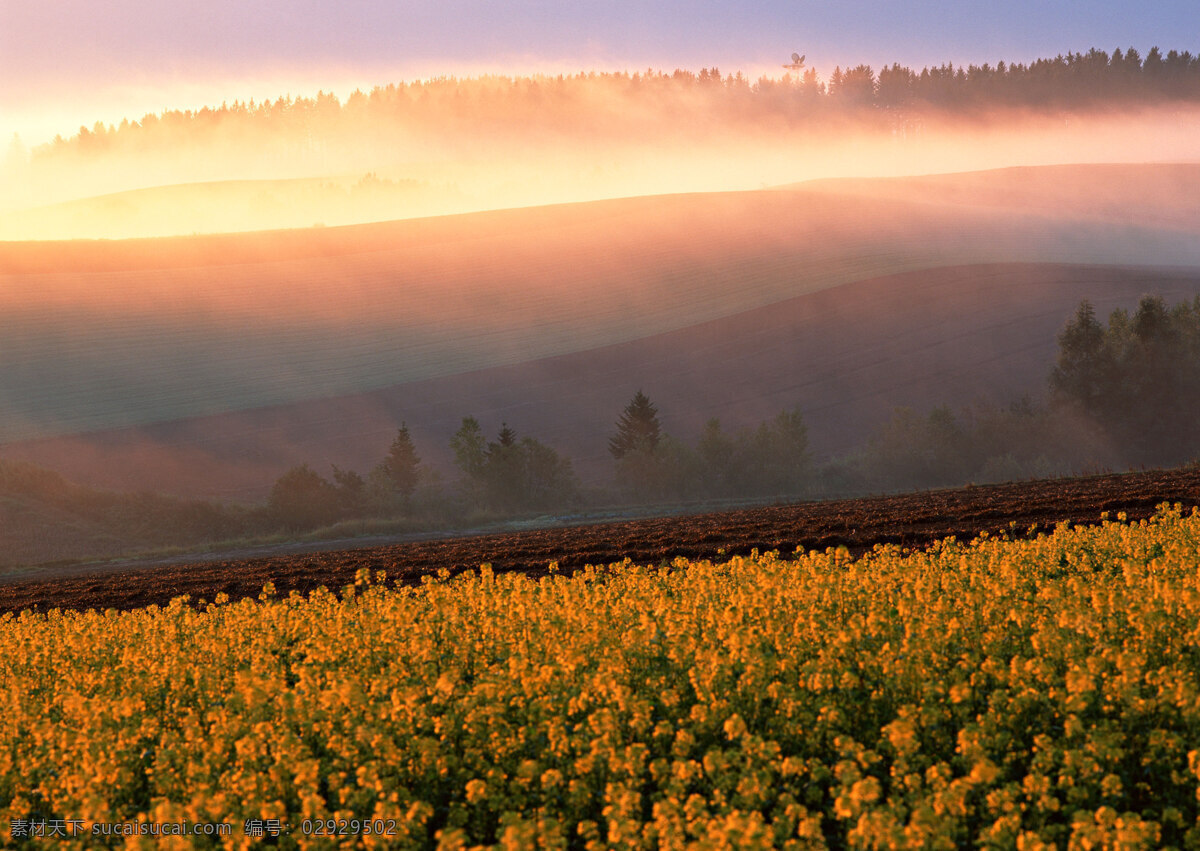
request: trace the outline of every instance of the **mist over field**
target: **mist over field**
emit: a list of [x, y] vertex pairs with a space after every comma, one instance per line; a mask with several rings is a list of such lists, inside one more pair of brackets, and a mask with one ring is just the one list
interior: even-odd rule
[[[735, 497], [763, 490], [733, 468], [771, 470], [764, 446], [791, 433], [805, 473], [768, 487], [792, 496], [1102, 469], [1147, 461], [1086, 412], [1059, 407], [1053, 423], [1043, 418], [1058, 335], [1080, 302], [1131, 314], [1150, 293], [1173, 305], [1200, 295], [1200, 172], [1194, 142], [1200, 127], [1200, 63], [1189, 53], [1129, 50], [1006, 66], [811, 70], [755, 79], [714, 70], [426, 80], [384, 85], [338, 98], [328, 93], [149, 114], [8, 152], [0, 201], [0, 309], [5, 321], [0, 380], [0, 457], [49, 468], [92, 487], [262, 501], [287, 472], [308, 465], [320, 476], [371, 473], [403, 423], [424, 463], [426, 490], [502, 513], [550, 506], [532, 497], [506, 501], [451, 444], [466, 417], [477, 422], [483, 457], [506, 440], [561, 475], [604, 501]], [[607, 444], [623, 407], [643, 388], [659, 406], [670, 459], [656, 480], [629, 478]], [[939, 458], [953, 445], [955, 461], [913, 466], [907, 456]]]
[[1200, 34], [1197, 1], [910, 0], [627, 0], [497, 3], [478, 0], [206, 0], [3, 0], [0, 4], [0, 607], [0, 815], [1, 846], [56, 835], [72, 847], [120, 844], [113, 836], [195, 836], [172, 847], [365, 847], [1200, 848], [1200, 594], [1200, 55], [1169, 42]]
[[[106, 125], [81, 126], [77, 134], [26, 150], [16, 139], [3, 163], [5, 189], [0, 195], [0, 239], [117, 238], [335, 225], [483, 210], [665, 193], [748, 190], [820, 178], [916, 175], [1042, 164], [1183, 161], [1192, 158], [1200, 114], [1188, 87], [1173, 99], [1157, 89], [1145, 96], [1135, 87], [1112, 99], [1086, 90], [1062, 101], [1028, 97], [1023, 89], [997, 95], [984, 88], [996, 70], [972, 68], [972, 77], [948, 78], [971, 95], [963, 104], [937, 90], [900, 91], [899, 71], [868, 72], [877, 102], [864, 102], [860, 67], [827, 84], [814, 74], [752, 80], [717, 70], [586, 74], [576, 76], [448, 78], [381, 86], [340, 98], [328, 93], [152, 114]], [[1097, 62], [1090, 54], [1068, 68]]]
[[1, 845], [55, 835], [72, 847], [122, 844], [112, 837], [184, 835], [172, 847], [364, 847], [1200, 848], [1200, 594], [1200, 57], [1197, 1], [805, 0], [340, 1], [0, 0], [0, 606], [0, 816]]

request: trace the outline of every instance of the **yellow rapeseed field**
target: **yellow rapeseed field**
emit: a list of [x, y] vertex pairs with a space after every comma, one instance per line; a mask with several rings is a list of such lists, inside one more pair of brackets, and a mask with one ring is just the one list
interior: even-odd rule
[[[22, 845], [31, 832], [30, 847], [553, 848], [1200, 848], [1200, 516], [1173, 509], [1148, 522], [1067, 528], [1030, 540], [947, 541], [918, 554], [883, 547], [857, 560], [839, 550], [648, 567], [626, 564], [533, 580], [488, 570], [401, 589], [369, 575], [341, 592], [279, 598], [269, 586], [257, 600], [184, 602], [132, 612], [22, 614], [0, 618], [0, 803], [3, 845]], [[232, 826], [224, 836], [157, 836], [149, 830], [221, 823]]]

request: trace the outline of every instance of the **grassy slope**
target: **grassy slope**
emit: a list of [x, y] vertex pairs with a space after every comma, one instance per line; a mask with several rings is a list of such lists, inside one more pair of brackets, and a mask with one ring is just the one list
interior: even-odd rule
[[[385, 450], [397, 421], [407, 419], [433, 461], [464, 413], [509, 422], [574, 454], [586, 473], [607, 470], [601, 441], [616, 412], [639, 384], [659, 399], [671, 429], [683, 433], [714, 413], [732, 427], [799, 403], [809, 415], [815, 442], [835, 450], [859, 439], [895, 404], [965, 403], [1039, 389], [1062, 317], [1085, 295], [1107, 310], [1151, 290], [1182, 298], [1198, 291], [1191, 277], [1034, 264], [1020, 271], [965, 265], [987, 260], [1200, 263], [1192, 211], [1200, 194], [1200, 166], [1077, 166], [877, 181], [822, 182], [787, 191], [669, 196], [302, 231], [120, 242], [0, 243], [0, 314], [8, 318], [0, 390], [3, 455], [56, 466], [76, 479], [109, 487], [250, 496], [291, 463], [327, 461], [362, 469]], [[60, 440], [13, 444], [20, 437], [134, 425]]]
[[[1041, 210], [958, 205], [828, 192], [818, 189], [643, 198], [341, 228], [233, 236], [72, 244], [0, 244], [0, 311], [8, 320], [5, 369], [0, 379], [0, 440], [138, 424], [365, 390], [578, 351], [667, 332], [853, 281], [920, 268], [982, 262], [1200, 263], [1193, 234], [1123, 222], [1043, 215]], [[1130, 209], [1152, 204], [1131, 190]]]
[[19, 463], [0, 461], [0, 577], [19, 573], [12, 566], [36, 563], [69, 561], [84, 558], [102, 558], [142, 551], [159, 551], [178, 546], [192, 546], [244, 536], [251, 530], [251, 512], [243, 507], [179, 500], [147, 493], [123, 494], [99, 491], [68, 481], [51, 471]]
[[1041, 393], [1060, 327], [1082, 297], [1091, 298], [1101, 313], [1135, 304], [1142, 292], [1160, 292], [1172, 302], [1200, 294], [1200, 272], [1046, 264], [994, 264], [925, 270], [848, 284], [672, 332], [592, 350], [393, 386], [382, 390], [106, 432], [9, 445], [0, 454], [62, 469], [72, 478], [111, 488], [148, 487], [179, 493], [259, 498], [286, 467], [306, 461], [328, 474], [328, 463], [365, 472], [383, 456], [400, 421], [407, 422], [424, 460], [451, 472], [447, 441], [465, 414], [477, 416], [490, 435], [505, 422], [568, 453], [585, 479], [604, 482], [612, 473], [605, 442], [619, 411], [639, 386], [658, 404], [667, 431], [690, 439], [708, 417], [719, 416], [726, 430], [754, 424], [794, 405], [803, 410], [813, 445], [819, 452], [840, 452], [858, 445], [899, 404], [923, 409], [936, 404], [1007, 403], [1024, 393]]

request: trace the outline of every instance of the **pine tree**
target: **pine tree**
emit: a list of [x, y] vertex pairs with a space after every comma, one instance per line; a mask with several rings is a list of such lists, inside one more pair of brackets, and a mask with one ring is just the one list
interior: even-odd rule
[[1059, 351], [1057, 363], [1050, 377], [1051, 388], [1059, 395], [1075, 400], [1088, 414], [1097, 415], [1108, 400], [1105, 395], [1111, 393], [1114, 377], [1111, 353], [1106, 343], [1105, 329], [1096, 318], [1094, 309], [1089, 301], [1083, 300], [1077, 309], [1075, 316], [1058, 337]]
[[657, 415], [657, 409], [645, 394], [639, 389], [622, 414], [616, 425], [617, 433], [609, 439], [609, 451], [618, 461], [633, 452], [643, 452], [651, 455], [657, 447], [661, 436], [661, 430]]
[[389, 483], [402, 498], [406, 504], [411, 500], [419, 480], [421, 459], [417, 454], [406, 423], [402, 423], [383, 463]]

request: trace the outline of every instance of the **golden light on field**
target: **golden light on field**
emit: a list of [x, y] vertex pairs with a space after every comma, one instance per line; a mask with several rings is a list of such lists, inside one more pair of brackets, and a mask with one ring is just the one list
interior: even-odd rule
[[819, 182], [788, 190], [669, 195], [438, 217], [349, 227], [145, 240], [8, 243], [0, 246], [0, 309], [9, 321], [0, 438], [10, 441], [102, 428], [119, 427], [370, 390], [616, 344], [680, 329], [855, 281], [945, 265], [1012, 262], [1196, 265], [1200, 169], [1193, 166], [1094, 166], [1001, 171], [936, 178]]
[[647, 339], [858, 281], [930, 269], [993, 263], [1199, 265], [1200, 170], [1191, 165], [1200, 110], [1186, 105], [1058, 110], [864, 108], [805, 98], [794, 82], [679, 73], [433, 79], [355, 92], [161, 113], [82, 130], [74, 138], [6, 158], [0, 214], [0, 308], [8, 322], [6, 367], [0, 380], [0, 442], [25, 441], [365, 393]]
[[1159, 162], [1192, 160], [1200, 113], [1192, 107], [1034, 115], [1014, 108], [954, 117], [939, 113], [907, 118], [885, 114], [833, 113], [816, 122], [771, 106], [770, 95], [744, 88], [744, 95], [667, 78], [639, 80], [618, 75], [582, 75], [575, 77], [449, 79], [354, 93], [339, 98], [325, 93], [294, 102], [287, 99], [161, 115], [84, 129], [71, 144], [45, 146], [28, 155], [11, 155], [3, 167], [7, 187], [0, 195], [0, 239], [124, 238], [328, 226], [630, 196], [755, 189], [818, 178], [897, 176], [1069, 162]]

